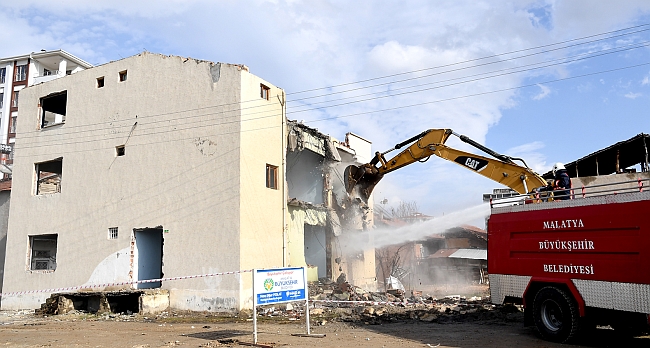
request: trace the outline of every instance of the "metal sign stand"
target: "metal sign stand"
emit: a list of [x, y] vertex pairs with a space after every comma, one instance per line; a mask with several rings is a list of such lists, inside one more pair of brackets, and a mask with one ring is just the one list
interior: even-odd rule
[[253, 293], [253, 309], [252, 313], [253, 317], [253, 344], [257, 344], [258, 340], [257, 323], [257, 310], [256, 312], [257, 304], [257, 297], [254, 289], [255, 281], [255, 274], [257, 273], [257, 269], [253, 269], [252, 275]]
[[[305, 313], [307, 333], [305, 334], [292, 334], [292, 336], [321, 338], [327, 336], [324, 334], [311, 334], [310, 326], [309, 307], [309, 295], [307, 279], [307, 271], [305, 267], [302, 267], [303, 277], [304, 282], [305, 300]], [[260, 346], [262, 345], [258, 345], [257, 316], [257, 309], [258, 303], [256, 290], [255, 285], [256, 284], [255, 279], [258, 270], [254, 269], [252, 273], [253, 295], [253, 345]], [[294, 301], [278, 301], [272, 303], [281, 303], [292, 302]]]
[[[309, 305], [308, 286], [306, 286], [307, 290], [305, 304], [305, 309], [306, 313], [305, 314], [306, 322], [307, 334], [291, 334], [292, 336], [305, 337], [322, 338], [327, 336], [324, 334], [311, 334], [310, 329], [310, 322]], [[306, 274], [305, 275], [305, 280], [306, 278]], [[306, 268], [305, 271], [306, 272]]]

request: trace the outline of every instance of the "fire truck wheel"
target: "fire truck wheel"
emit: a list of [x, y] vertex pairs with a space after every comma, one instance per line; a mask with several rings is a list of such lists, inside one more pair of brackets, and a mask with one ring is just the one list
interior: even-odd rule
[[559, 288], [552, 286], [547, 286], [538, 291], [533, 302], [533, 312], [536, 329], [543, 338], [550, 341], [564, 343], [570, 340], [576, 336], [579, 330], [579, 326], [580, 318], [578, 309], [570, 294]]

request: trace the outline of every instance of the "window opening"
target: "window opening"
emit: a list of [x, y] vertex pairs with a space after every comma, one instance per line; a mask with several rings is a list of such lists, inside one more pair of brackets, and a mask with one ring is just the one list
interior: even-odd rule
[[18, 116], [15, 115], [11, 116], [10, 124], [10, 128], [9, 132], [15, 134], [16, 132], [17, 121], [17, 117]]
[[108, 239], [117, 239], [118, 237], [118, 227], [112, 227], [108, 229]]
[[54, 160], [35, 164], [36, 177], [37, 181], [36, 186], [36, 195], [52, 194], [61, 192], [62, 166], [62, 158]]
[[260, 85], [261, 89], [261, 98], [264, 99], [269, 100], [269, 92], [270, 88], [262, 84]]
[[11, 107], [18, 107], [18, 103], [19, 91], [14, 91], [13, 94], [12, 102]]
[[4, 93], [0, 93], [0, 108], [4, 107], [3, 106], [4, 97]]
[[46, 127], [64, 123], [66, 117], [67, 95], [67, 91], [62, 91], [64, 92], [54, 94], [41, 98], [40, 102], [42, 111], [41, 118], [41, 129]]
[[49, 69], [44, 69], [43, 72], [43, 76], [48, 76], [52, 75], [52, 71], [48, 70]]
[[123, 145], [119, 146], [116, 146], [116, 156], [124, 156], [125, 154], [125, 146]]
[[6, 69], [7, 68], [0, 68], [0, 84], [4, 84], [5, 83]]
[[268, 164], [266, 166], [266, 186], [267, 188], [276, 189], [278, 188], [277, 182], [277, 178], [278, 168], [279, 167]]
[[72, 70], [66, 70], [66, 75], [71, 75], [72, 74]]
[[30, 270], [45, 270], [54, 271], [56, 268], [57, 241], [58, 235], [54, 234], [49, 235], [43, 235], [29, 236], [30, 242]]
[[97, 79], [97, 88], [100, 88], [104, 87], [104, 78], [103, 76], [98, 78]]
[[17, 67], [16, 65], [16, 70], [15, 81], [17, 82], [26, 80], [27, 74], [26, 76], [27, 70], [27, 65], [18, 65]]
[[125, 70], [120, 72], [119, 73], [119, 81], [122, 82], [127, 80], [127, 71]]

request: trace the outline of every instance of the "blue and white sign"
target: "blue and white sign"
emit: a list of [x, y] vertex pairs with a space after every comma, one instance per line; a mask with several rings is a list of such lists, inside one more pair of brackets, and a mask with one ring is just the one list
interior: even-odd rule
[[304, 268], [281, 268], [279, 269], [255, 270], [253, 280], [253, 287], [256, 304], [261, 305], [287, 302], [303, 300], [307, 300], [307, 288], [306, 273]]

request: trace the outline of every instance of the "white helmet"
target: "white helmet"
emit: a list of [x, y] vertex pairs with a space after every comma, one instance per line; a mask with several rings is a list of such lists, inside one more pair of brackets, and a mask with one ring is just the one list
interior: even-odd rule
[[554, 164], [552, 170], [553, 174], [555, 175], [558, 170], [566, 170], [565, 165], [564, 167], [563, 163], [558, 162]]

